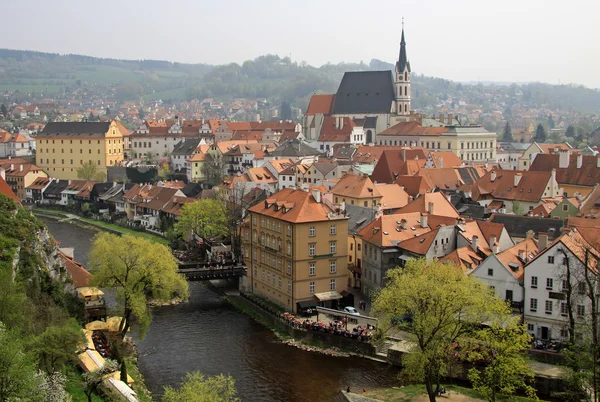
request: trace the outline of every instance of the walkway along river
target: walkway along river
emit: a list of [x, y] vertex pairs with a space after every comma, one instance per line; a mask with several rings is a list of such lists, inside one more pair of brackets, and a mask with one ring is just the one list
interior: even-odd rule
[[[140, 370], [145, 377], [148, 386], [155, 395], [160, 395], [164, 386], [177, 386], [186, 373], [197, 370], [208, 375], [223, 373], [234, 377], [238, 391], [243, 401], [309, 401], [314, 402], [343, 400], [338, 391], [349, 386], [355, 390], [396, 385], [399, 369], [365, 359], [336, 357], [305, 351], [279, 343], [273, 333], [232, 307], [217, 294], [200, 283], [190, 282], [190, 301], [181, 305], [160, 307], [153, 310], [153, 321], [145, 338], [141, 341], [134, 330], [132, 334], [138, 346]], [[75, 247], [75, 259], [85, 265], [94, 231], [65, 222], [43, 219], [50, 231], [63, 247]]]

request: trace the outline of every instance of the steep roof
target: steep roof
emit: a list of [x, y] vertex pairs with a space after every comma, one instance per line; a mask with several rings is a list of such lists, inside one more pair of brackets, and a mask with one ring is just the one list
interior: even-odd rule
[[179, 142], [175, 145], [172, 154], [175, 155], [191, 155], [194, 153], [200, 142], [200, 138], [194, 138], [190, 139], [186, 139]]
[[[528, 202], [538, 202], [544, 197], [544, 193], [551, 178], [551, 172], [533, 171], [522, 171], [503, 170], [496, 172], [493, 171], [489, 172], [475, 183], [479, 187], [486, 191], [485, 192], [490, 194], [496, 199], [514, 200]], [[514, 184], [516, 174], [522, 176], [516, 187]], [[496, 175], [495, 180], [491, 181], [494, 174]]]
[[[527, 262], [534, 258], [538, 251], [538, 244], [532, 239], [526, 239], [521, 242], [497, 254], [498, 258], [507, 269], [516, 279], [521, 280], [523, 279], [524, 272], [523, 268]], [[524, 253], [525, 258], [523, 261], [519, 256], [519, 252], [521, 249]]]
[[405, 40], [404, 29], [402, 29], [402, 34], [401, 38], [400, 49], [399, 58], [396, 64], [397, 71], [402, 72], [404, 72], [405, 68], [410, 72], [411, 71], [406, 52], [406, 44]]
[[331, 94], [319, 94], [311, 96], [311, 98], [305, 114], [308, 115], [320, 114], [329, 115], [332, 111], [335, 98], [335, 95]]
[[415, 150], [408, 149], [408, 150], [400, 149], [402, 150], [387, 150], [383, 152], [381, 157], [375, 166], [371, 177], [374, 181], [386, 183], [394, 183], [400, 175], [412, 175], [420, 170], [425, 165], [426, 161], [424, 157], [424, 153], [421, 149]]
[[69, 136], [81, 138], [93, 138], [104, 137], [110, 126], [111, 122], [49, 122], [40, 133], [37, 134], [36, 138], [38, 139], [46, 137], [55, 137], [58, 135], [63, 136]]
[[278, 179], [265, 167], [257, 167], [255, 168], [249, 168], [246, 172], [252, 182], [259, 182], [271, 184], [278, 182]]
[[[300, 190], [295, 190], [286, 188], [271, 196], [263, 202], [260, 202], [249, 208], [250, 212], [256, 213], [267, 216], [294, 223], [304, 223], [330, 220], [328, 213], [333, 211], [323, 203], [318, 203], [310, 193]], [[336, 218], [341, 218], [337, 214]]]
[[[549, 172], [556, 168], [556, 179], [558, 183], [593, 187], [600, 182], [600, 167], [598, 167], [598, 156], [584, 155], [570, 155], [568, 168], [559, 168], [559, 154], [537, 154], [529, 169], [531, 171]], [[581, 167], [578, 167], [578, 158], [581, 158]]]
[[405, 250], [418, 255], [425, 255], [431, 246], [440, 228], [432, 230], [420, 236], [411, 238], [400, 243], [399, 247]]
[[8, 185], [4, 179], [0, 176], [0, 194], [3, 194], [8, 197], [14, 200], [15, 202], [20, 203], [20, 201], [13, 191], [12, 190]]
[[355, 122], [348, 117], [324, 117], [318, 141], [323, 142], [350, 142], [350, 136], [355, 126]]
[[394, 99], [394, 87], [392, 79], [392, 73], [389, 71], [376, 71], [346, 72], [343, 77], [335, 97], [333, 114], [390, 113]]
[[398, 208], [402, 208], [408, 204], [408, 195], [399, 185], [395, 184], [388, 184], [378, 183], [375, 187], [382, 197], [380, 203], [384, 211], [385, 210], [394, 209]]
[[369, 177], [360, 175], [345, 174], [331, 190], [334, 195], [343, 196], [360, 199], [365, 198], [381, 197], [381, 194]]
[[448, 131], [448, 127], [424, 127], [420, 125], [414, 121], [408, 122], [400, 122], [378, 134], [378, 136], [395, 135], [406, 135], [423, 136], [427, 135], [434, 136], [438, 136]]
[[565, 221], [557, 219], [521, 216], [505, 214], [491, 214], [490, 221], [498, 223], [502, 223], [511, 237], [525, 238], [528, 231], [531, 230], [536, 234], [540, 232], [547, 233], [550, 239], [556, 238], [562, 231]]
[[89, 286], [91, 279], [91, 275], [83, 266], [83, 265], [77, 262], [72, 258], [68, 256], [64, 253], [60, 251], [60, 256], [63, 260], [65, 262], [65, 266], [73, 282], [75, 288], [85, 287]]
[[[407, 213], [384, 215], [376, 219], [360, 230], [358, 234], [362, 237], [362, 239], [379, 247], [395, 247], [401, 242], [426, 233], [431, 230], [429, 226], [422, 228], [420, 222], [422, 213], [416, 212], [411, 213]], [[402, 220], [406, 220], [406, 229], [402, 229]]]
[[[455, 208], [446, 198], [442, 193], [437, 192], [433, 193], [426, 193], [415, 199], [410, 203], [401, 209], [399, 213], [417, 212], [422, 213], [430, 213], [434, 215], [446, 216], [447, 217], [456, 218], [460, 216], [458, 212]], [[430, 204], [433, 204], [433, 211], [430, 210]]]
[[296, 140], [291, 140], [281, 144], [281, 145], [274, 150], [269, 153], [270, 156], [289, 157], [315, 156], [321, 154], [319, 151], [311, 147], [303, 142], [299, 140], [295, 139]]
[[404, 189], [410, 196], [415, 197], [421, 194], [425, 194], [426, 192], [430, 192], [435, 188], [434, 184], [430, 182], [427, 176], [416, 176], [403, 175], [398, 177], [398, 179], [394, 182], [397, 184], [404, 187]]

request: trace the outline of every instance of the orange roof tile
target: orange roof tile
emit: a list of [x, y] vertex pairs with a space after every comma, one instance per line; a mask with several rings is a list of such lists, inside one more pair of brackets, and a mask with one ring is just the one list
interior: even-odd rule
[[[386, 215], [381, 216], [370, 223], [359, 231], [358, 235], [362, 237], [362, 239], [379, 247], [392, 247], [396, 246], [401, 242], [426, 233], [431, 230], [429, 226], [422, 228], [420, 222], [422, 214], [417, 211], [412, 213], [402, 213]], [[402, 229], [402, 222], [406, 220], [406, 229]]]
[[369, 177], [360, 175], [345, 174], [339, 181], [331, 191], [334, 195], [343, 196], [359, 199], [366, 198], [381, 197], [381, 194]]
[[327, 115], [331, 114], [335, 98], [335, 95], [331, 94], [320, 94], [318, 95], [313, 95], [311, 98], [305, 114], [307, 115], [322, 114]]
[[[444, 216], [452, 218], [458, 218], [460, 215], [453, 205], [449, 202], [443, 194], [439, 192], [427, 193], [415, 199], [410, 203], [399, 211], [399, 213], [417, 212], [424, 213], [431, 213], [429, 214]], [[430, 203], [433, 207], [433, 211], [430, 210]]]

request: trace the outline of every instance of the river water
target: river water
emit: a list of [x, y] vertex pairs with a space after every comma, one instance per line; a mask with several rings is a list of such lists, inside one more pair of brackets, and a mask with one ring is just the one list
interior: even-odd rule
[[[187, 372], [199, 371], [207, 375], [228, 374], [235, 379], [238, 392], [243, 401], [283, 401], [298, 402], [341, 401], [340, 390], [349, 386], [356, 391], [376, 387], [385, 387], [397, 384], [398, 369], [368, 359], [335, 357], [305, 351], [279, 343], [273, 333], [232, 307], [216, 293], [200, 283], [190, 282], [190, 302], [175, 306], [167, 306], [153, 309], [152, 323], [144, 339], [140, 339], [134, 328], [132, 334], [138, 346], [140, 369], [151, 391], [156, 395], [161, 395], [165, 386], [177, 387]], [[61, 247], [75, 247], [75, 259], [85, 265], [92, 238], [95, 232], [72, 224], [59, 222], [51, 219], [43, 219], [53, 236], [61, 242]]]

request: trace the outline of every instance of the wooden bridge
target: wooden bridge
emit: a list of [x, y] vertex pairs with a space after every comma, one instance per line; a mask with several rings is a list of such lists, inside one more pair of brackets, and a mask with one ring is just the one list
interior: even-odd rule
[[199, 281], [225, 279], [238, 278], [246, 274], [247, 267], [240, 263], [226, 262], [220, 265], [208, 263], [183, 263], [179, 265], [178, 273], [184, 275], [188, 281]]

